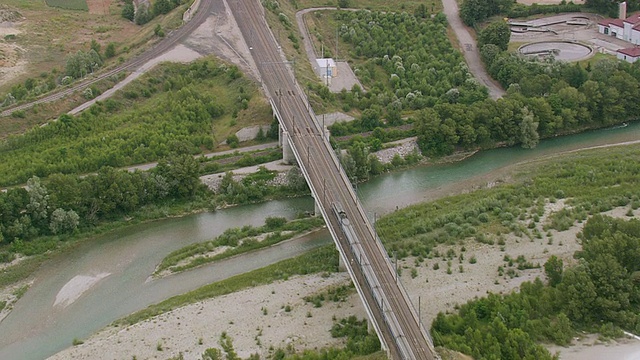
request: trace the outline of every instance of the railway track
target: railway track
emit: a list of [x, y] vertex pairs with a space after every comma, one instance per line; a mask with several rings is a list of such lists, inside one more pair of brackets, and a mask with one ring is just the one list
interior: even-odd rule
[[5, 117], [10, 115], [14, 112], [30, 108], [37, 104], [47, 103], [59, 100], [76, 92], [81, 91], [93, 84], [124, 71], [134, 71], [149, 61], [164, 53], [172, 48], [187, 37], [205, 21], [211, 12], [214, 2], [220, 0], [202, 0], [199, 7], [191, 20], [172, 32], [146, 52], [133, 58], [119, 66], [109, 70], [99, 73], [93, 78], [84, 80], [68, 88], [42, 97], [34, 101], [9, 108], [4, 110], [0, 113], [0, 117]]
[[345, 174], [315, 118], [314, 114], [295, 79], [287, 61], [279, 51], [279, 47], [265, 20], [264, 10], [258, 0], [227, 0], [254, 59], [265, 91], [271, 100], [297, 160], [317, 202], [339, 249], [343, 260], [364, 302], [381, 341], [393, 359], [433, 359], [437, 358], [427, 331], [421, 325], [404, 289], [398, 284], [396, 275], [386, 252], [377, 237]]

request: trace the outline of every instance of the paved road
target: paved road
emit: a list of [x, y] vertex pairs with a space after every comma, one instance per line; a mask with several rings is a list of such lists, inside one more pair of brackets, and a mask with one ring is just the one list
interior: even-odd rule
[[461, 48], [469, 70], [480, 83], [488, 88], [490, 97], [495, 100], [505, 95], [505, 92], [498, 83], [493, 80], [487, 73], [481, 60], [475, 39], [472, 37], [467, 28], [460, 19], [458, 7], [456, 0], [442, 0], [444, 9], [443, 10], [449, 24], [458, 38]]
[[436, 355], [425, 328], [419, 325], [416, 312], [412, 307], [405, 291], [398, 283], [392, 266], [368, 219], [334, 153], [319, 126], [315, 121], [315, 116], [295, 79], [287, 61], [282, 58], [278, 45], [265, 20], [264, 10], [258, 0], [227, 0], [245, 38], [250, 40], [251, 52], [259, 71], [265, 92], [272, 101], [283, 128], [284, 139], [289, 142], [341, 254], [344, 263], [352, 277], [377, 332], [393, 359], [434, 359]]

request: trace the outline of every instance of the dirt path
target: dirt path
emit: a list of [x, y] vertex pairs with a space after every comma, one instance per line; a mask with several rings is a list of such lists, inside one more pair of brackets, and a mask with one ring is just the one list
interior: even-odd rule
[[443, 11], [447, 18], [447, 20], [457, 37], [463, 52], [464, 57], [470, 71], [479, 82], [488, 88], [490, 97], [494, 99], [498, 99], [505, 95], [505, 91], [488, 75], [481, 60], [475, 39], [471, 35], [460, 19], [458, 7], [456, 0], [442, 0], [443, 6]]

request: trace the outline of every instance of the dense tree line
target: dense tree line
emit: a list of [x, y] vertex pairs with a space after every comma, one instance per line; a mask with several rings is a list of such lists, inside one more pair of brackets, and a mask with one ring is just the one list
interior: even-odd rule
[[460, 17], [465, 24], [471, 26], [483, 21], [492, 16], [498, 14], [505, 14], [516, 4], [516, 0], [463, 0], [459, 9]]
[[[624, 0], [585, 0], [585, 6], [598, 12], [599, 13], [612, 17], [617, 17], [618, 13], [618, 5]], [[635, 12], [640, 9], [640, 2], [637, 0], [630, 0], [626, 1], [627, 5], [627, 13]]]
[[[93, 172], [104, 166], [118, 167], [152, 161], [177, 153], [197, 154], [214, 148], [216, 134], [212, 133], [213, 122], [224, 117], [230, 118], [248, 103], [253, 87], [247, 79], [241, 78], [238, 70], [208, 59], [187, 65], [167, 64], [137, 83], [127, 86], [119, 95], [95, 105], [77, 116], [65, 115], [43, 127], [37, 127], [22, 135], [11, 137], [0, 145], [0, 185], [22, 184], [33, 175], [43, 177], [58, 172], [67, 174]], [[138, 104], [140, 98], [151, 98], [143, 104]]]
[[461, 307], [458, 314], [450, 315], [439, 314], [432, 324], [432, 333], [437, 344], [466, 353], [477, 359], [555, 359], [535, 341], [545, 341], [563, 345], [569, 344], [576, 330], [598, 331], [604, 336], [620, 336], [619, 327], [637, 333], [640, 329], [640, 233], [640, 220], [634, 219], [628, 221], [597, 215], [587, 221], [580, 237], [584, 248], [575, 255], [579, 265], [563, 269], [562, 261], [552, 256], [544, 267], [550, 284], [546, 286], [539, 280], [522, 284], [519, 292], [503, 296], [492, 294], [487, 297], [469, 302]]
[[274, 186], [278, 182], [275, 182], [277, 172], [268, 170], [261, 165], [256, 173], [249, 175], [238, 181], [235, 180], [232, 172], [227, 172], [223, 178], [217, 191], [217, 202], [221, 204], [243, 204], [259, 202], [271, 196], [278, 195], [283, 195], [292, 196], [303, 193], [308, 193], [309, 189], [301, 171], [296, 166], [288, 171], [283, 186]]
[[[460, 6], [460, 16], [463, 22], [469, 26], [474, 26], [495, 15], [502, 15], [512, 18], [520, 18], [540, 14], [550, 14], [582, 11], [582, 5], [575, 4], [571, 1], [567, 2], [563, 1], [562, 3], [555, 5], [542, 5], [534, 4], [529, 6], [527, 5], [519, 4], [514, 0], [463, 0]], [[610, 0], [592, 0], [591, 2], [610, 2]], [[593, 7], [588, 0], [587, 0], [584, 6]]]
[[184, 3], [182, 0], [156, 0], [150, 9], [145, 3], [140, 3], [136, 11], [132, 0], [123, 0], [123, 5], [121, 13], [121, 16], [126, 19], [134, 22], [138, 25], [143, 25], [147, 23], [157, 16], [166, 14], [177, 7]]
[[382, 163], [373, 152], [380, 150], [382, 142], [377, 137], [372, 137], [370, 141], [364, 141], [360, 138], [356, 138], [346, 147], [346, 151], [342, 151], [339, 147], [337, 150], [339, 159], [344, 170], [351, 181], [356, 183], [368, 180], [371, 175], [375, 176], [399, 167], [417, 164], [421, 158], [420, 154], [416, 151], [405, 155], [404, 157], [396, 153], [389, 163]]
[[425, 154], [436, 155], [449, 154], [457, 148], [469, 148], [479, 146], [494, 146], [498, 144], [514, 145], [519, 143], [526, 148], [534, 147], [539, 139], [586, 129], [604, 127], [636, 119], [640, 105], [636, 100], [640, 94], [640, 66], [612, 59], [602, 59], [585, 68], [579, 63], [571, 64], [552, 60], [535, 61], [501, 50], [496, 44], [488, 43], [481, 48], [481, 55], [490, 74], [508, 90], [507, 96], [496, 101], [486, 99], [467, 106], [458, 103], [446, 104], [437, 104], [433, 108], [422, 110], [416, 118], [417, 131], [421, 149]]
[[129, 172], [108, 167], [101, 168], [97, 174], [84, 177], [73, 175], [54, 174], [43, 180], [36, 177], [30, 178], [25, 188], [13, 188], [5, 192], [0, 192], [0, 243], [12, 244], [11, 251], [29, 254], [38, 251], [28, 242], [40, 236], [73, 233], [76, 229], [95, 225], [104, 220], [110, 220], [130, 213], [148, 204], [160, 203], [168, 199], [190, 199], [196, 194], [200, 185], [198, 174], [198, 165], [191, 155], [179, 155], [162, 160], [154, 170], [149, 172]]

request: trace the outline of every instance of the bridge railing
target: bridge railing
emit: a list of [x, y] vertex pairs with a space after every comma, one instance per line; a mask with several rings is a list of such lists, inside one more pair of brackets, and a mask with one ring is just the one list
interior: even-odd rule
[[[409, 305], [413, 315], [415, 319], [417, 319], [420, 329], [423, 334], [428, 341], [432, 349], [434, 348], [433, 340], [428, 329], [424, 325], [417, 309], [415, 305], [408, 295], [408, 293], [398, 274], [396, 274], [397, 278], [396, 284], [397, 283], [403, 296]], [[381, 240], [376, 232], [375, 236], [375, 240], [379, 247], [384, 248]], [[390, 256], [386, 250], [383, 253], [387, 260], [387, 264], [392, 264]], [[394, 268], [392, 271], [395, 273], [398, 271]]]
[[357, 262], [367, 286], [370, 290], [373, 296], [376, 305], [381, 313], [387, 327], [389, 329], [399, 351], [401, 352], [403, 359], [414, 359], [415, 357], [412, 352], [406, 337], [400, 326], [397, 316], [389, 306], [385, 307], [385, 303], [389, 305], [389, 301], [383, 290], [377, 275], [372, 266], [362, 246], [350, 224], [340, 220], [340, 225], [342, 230], [345, 234], [352, 254], [354, 255], [353, 259]]

